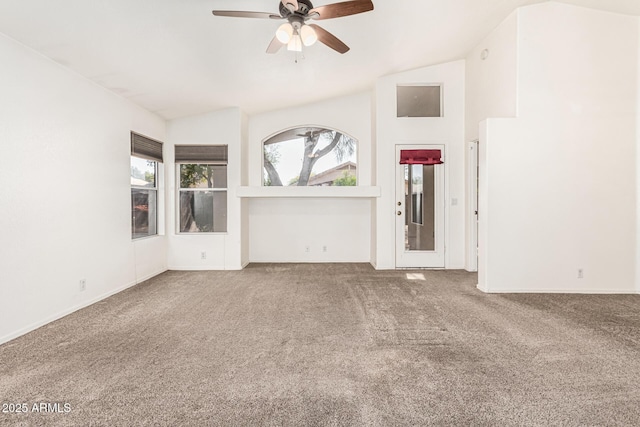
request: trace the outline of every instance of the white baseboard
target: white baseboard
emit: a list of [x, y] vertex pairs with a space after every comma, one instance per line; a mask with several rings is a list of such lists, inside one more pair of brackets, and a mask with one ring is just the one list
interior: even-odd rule
[[161, 271], [149, 274], [145, 276], [141, 277], [137, 279], [136, 284], [138, 284], [148, 280], [161, 274], [169, 270], [166, 268], [165, 268], [161, 270]]
[[87, 307], [134, 286], [151, 278], [163, 273], [168, 270], [165, 269], [156, 273], [148, 275], [137, 280], [88, 300], [75, 305], [70, 308], [57, 313], [18, 330], [8, 334], [0, 338], [0, 345], [8, 342], [19, 337], [35, 330], [52, 322], [60, 319], [79, 310]]
[[226, 267], [222, 266], [170, 266], [169, 265], [168, 270], [177, 271], [224, 271]]
[[479, 284], [477, 284], [476, 287], [481, 291], [485, 293], [490, 293], [488, 289], [484, 287]]
[[484, 293], [497, 294], [522, 294], [526, 293], [533, 294], [582, 294], [587, 295], [591, 294], [604, 295], [608, 294], [617, 295], [634, 295], [639, 293], [635, 290], [623, 289], [596, 289], [592, 290], [564, 289], [502, 289], [498, 290], [492, 289], [486, 289], [477, 285], [477, 288]]

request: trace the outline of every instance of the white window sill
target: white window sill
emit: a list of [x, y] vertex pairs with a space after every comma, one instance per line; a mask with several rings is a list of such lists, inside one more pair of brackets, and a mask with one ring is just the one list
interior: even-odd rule
[[374, 186], [362, 186], [340, 187], [329, 186], [323, 187], [298, 187], [294, 186], [288, 187], [253, 187], [244, 186], [236, 188], [236, 196], [242, 198], [375, 198], [380, 197], [381, 192], [380, 187]]
[[136, 242], [142, 241], [149, 240], [161, 237], [164, 237], [164, 235], [159, 233], [157, 234], [151, 235], [138, 237], [136, 238], [132, 238], [131, 241], [135, 243]]

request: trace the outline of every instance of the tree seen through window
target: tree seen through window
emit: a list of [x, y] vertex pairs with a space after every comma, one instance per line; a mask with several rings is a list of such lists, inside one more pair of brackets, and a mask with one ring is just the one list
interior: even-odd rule
[[353, 186], [357, 185], [357, 141], [344, 133], [331, 129], [320, 127], [298, 127], [281, 132], [269, 138], [263, 142], [263, 185], [268, 186]]

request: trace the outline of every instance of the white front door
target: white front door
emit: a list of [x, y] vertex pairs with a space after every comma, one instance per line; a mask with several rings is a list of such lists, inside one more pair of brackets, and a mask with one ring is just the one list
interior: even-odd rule
[[422, 149], [431, 150], [437, 149], [441, 150], [444, 162], [444, 146], [440, 145], [405, 146], [397, 145], [395, 158], [396, 174], [396, 267], [403, 268], [444, 268], [445, 236], [445, 225], [444, 172], [445, 164], [431, 165], [412, 165], [400, 164], [401, 150], [418, 150]]

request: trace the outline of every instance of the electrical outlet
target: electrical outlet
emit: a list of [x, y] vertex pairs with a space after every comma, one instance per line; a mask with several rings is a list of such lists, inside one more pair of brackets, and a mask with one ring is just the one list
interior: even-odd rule
[[327, 247], [326, 245], [322, 247], [322, 252], [326, 252], [325, 253], [327, 252]]
[[305, 246], [305, 252], [308, 253], [310, 252], [310, 246]]
[[206, 260], [207, 258], [207, 253], [203, 251], [202, 253], [201, 251], [201, 258], [202, 260]]
[[81, 279], [79, 282], [79, 290], [82, 292], [86, 290], [86, 279]]
[[578, 279], [580, 279], [584, 278], [584, 273], [583, 269], [578, 269], [578, 271], [577, 275]]

